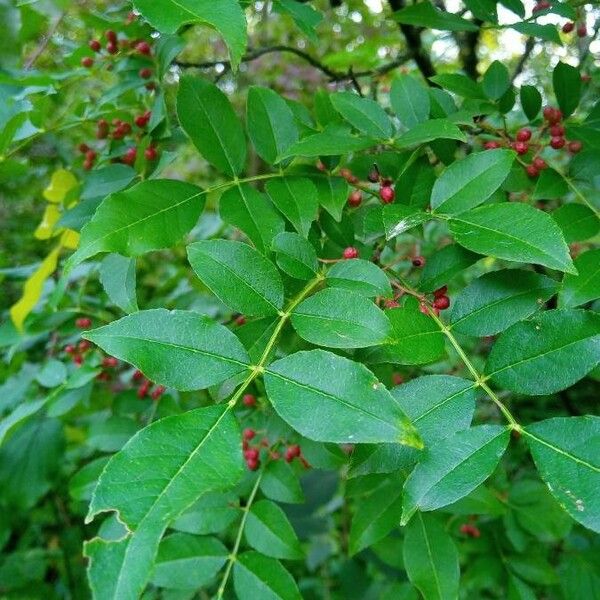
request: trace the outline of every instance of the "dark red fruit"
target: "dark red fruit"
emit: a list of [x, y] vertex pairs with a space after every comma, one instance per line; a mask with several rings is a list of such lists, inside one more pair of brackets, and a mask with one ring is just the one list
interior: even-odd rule
[[97, 40], [90, 40], [88, 44], [89, 48], [93, 51], [98, 53], [101, 49], [101, 43]]
[[134, 381], [138, 381], [142, 379], [144, 377], [143, 373], [139, 370], [135, 370], [132, 376], [132, 378]]
[[529, 147], [527, 143], [522, 141], [517, 141], [513, 143], [513, 147], [516, 152], [520, 155], [525, 155], [528, 151]]
[[104, 34], [107, 41], [111, 42], [116, 43], [117, 39], [117, 35], [114, 31], [110, 30], [106, 30]]
[[85, 154], [85, 157], [86, 161], [93, 162], [97, 158], [97, 154], [94, 150], [90, 149], [88, 149]]
[[76, 350], [74, 345], [70, 344], [69, 344], [64, 347], [64, 352], [67, 354], [74, 354], [75, 350]]
[[527, 175], [531, 178], [535, 178], [539, 176], [539, 171], [535, 166], [534, 164], [529, 164], [531, 165], [527, 165], [526, 169]]
[[558, 123], [562, 119], [562, 115], [561, 111], [551, 106], [546, 106], [543, 111], [543, 115], [545, 120], [552, 124]]
[[82, 153], [84, 154], [91, 149], [89, 147], [87, 144], [83, 143], [81, 143], [80, 145], [79, 143], [78, 150]]
[[138, 398], [142, 399], [146, 397], [148, 393], [150, 385], [150, 381], [146, 380], [138, 387], [137, 394]]
[[356, 248], [352, 247], [347, 247], [343, 252], [343, 258], [346, 259], [356, 259], [359, 255], [358, 251]]
[[395, 193], [394, 189], [390, 186], [386, 185], [382, 185], [379, 192], [382, 203], [387, 204], [392, 203], [395, 197]]
[[260, 462], [257, 460], [247, 460], [246, 463], [248, 468], [253, 471], [257, 470], [259, 468]]
[[243, 430], [243, 438], [246, 440], [250, 440], [254, 438], [256, 434], [256, 432], [251, 428], [247, 428]]
[[577, 36], [581, 38], [586, 37], [587, 35], [587, 30], [586, 25], [582, 23], [583, 24], [578, 25], [577, 30]]
[[151, 47], [149, 43], [145, 41], [141, 41], [136, 44], [135, 48], [137, 52], [143, 55], [150, 55], [151, 53]]
[[377, 183], [380, 179], [380, 175], [379, 171], [375, 168], [374, 168], [369, 172], [368, 176], [368, 180], [373, 183]]
[[91, 327], [92, 323], [90, 318], [86, 317], [82, 317], [75, 320], [75, 326], [80, 329], [86, 329], [90, 327]]
[[538, 170], [542, 170], [546, 169], [548, 165], [547, 164], [543, 158], [539, 157], [535, 157], [533, 160], [532, 165]]
[[117, 53], [119, 49], [117, 43], [115, 42], [108, 42], [106, 45], [106, 49], [109, 54], [113, 55]]
[[244, 451], [244, 457], [248, 460], [257, 460], [259, 457], [259, 453], [258, 449], [254, 448], [248, 448], [248, 449]]
[[582, 142], [578, 140], [574, 140], [570, 142], [569, 141], [568, 148], [569, 152], [573, 154], [575, 154], [579, 153], [582, 149]]
[[532, 136], [532, 133], [530, 129], [526, 128], [522, 128], [517, 132], [516, 137], [517, 141], [524, 142], [526, 142], [530, 140]]
[[153, 400], [157, 400], [162, 396], [166, 389], [163, 385], [158, 385], [151, 393], [151, 397]]
[[391, 309], [399, 307], [401, 305], [395, 300], [391, 299], [387, 299], [384, 303], [384, 307], [387, 309]]
[[78, 345], [78, 350], [81, 352], [85, 352], [91, 348], [91, 344], [92, 343], [87, 340], [81, 340]]
[[501, 143], [497, 141], [488, 141], [484, 143], [484, 148], [489, 150], [492, 149], [496, 149], [501, 147]]
[[110, 356], [108, 356], [103, 359], [102, 364], [103, 367], [113, 368], [117, 366], [118, 366], [119, 362], [117, 358]]
[[246, 323], [246, 319], [244, 315], [238, 315], [235, 319], [235, 324], [239, 326], [241, 326], [245, 324]]
[[565, 130], [564, 126], [560, 124], [556, 124], [551, 126], [549, 130], [552, 137], [560, 137], [564, 136]]
[[252, 394], [245, 394], [243, 397], [242, 401], [245, 407], [254, 407], [256, 404], [256, 397]]
[[290, 445], [286, 450], [285, 454], [285, 458], [286, 462], [290, 462], [295, 458], [299, 457], [301, 453], [300, 447], [297, 445]]
[[361, 204], [362, 200], [362, 193], [358, 190], [353, 190], [355, 191], [351, 192], [349, 196], [347, 201], [349, 206], [353, 207], [357, 207]]
[[572, 22], [566, 22], [562, 27], [562, 28], [563, 33], [569, 33], [573, 31], [575, 27], [575, 24]]
[[90, 68], [93, 66], [94, 62], [93, 58], [88, 56], [81, 58], [81, 65], [86, 68]]
[[74, 357], [73, 355], [73, 362], [75, 365], [80, 366], [83, 364], [83, 356], [79, 355], [75, 355]]
[[433, 303], [433, 307], [440, 310], [444, 310], [447, 309], [450, 305], [450, 300], [447, 296], [443, 295], [442, 296], [436, 297]]
[[149, 79], [152, 75], [152, 69], [145, 67], [146, 68], [141, 68], [139, 71], [139, 76], [144, 79]]
[[566, 142], [564, 138], [562, 137], [556, 136], [551, 138], [550, 145], [553, 149], [560, 149], [564, 147]]
[[140, 115], [135, 118], [135, 123], [138, 127], [143, 128], [148, 124], [150, 116], [150, 113], [145, 113], [144, 115]]
[[402, 375], [399, 373], [393, 373], [392, 376], [392, 381], [393, 385], [400, 385], [404, 383], [404, 379]]
[[342, 168], [340, 171], [340, 175], [345, 179], [347, 180], [353, 176], [351, 171], [347, 168]]
[[437, 289], [433, 292], [435, 298], [446, 295], [448, 287], [445, 285]]
[[426, 262], [426, 259], [422, 256], [415, 256], [412, 260], [412, 265], [415, 267], [420, 268], [424, 266]]
[[150, 146], [145, 150], [144, 155], [147, 161], [154, 161], [158, 157], [158, 153], [157, 149], [153, 146]]
[[471, 524], [466, 523], [460, 526], [460, 532], [467, 536], [475, 538], [479, 538], [481, 534], [479, 528]]
[[122, 162], [128, 165], [133, 166], [135, 163], [137, 155], [137, 148], [133, 147], [127, 150], [124, 155], [122, 159]]

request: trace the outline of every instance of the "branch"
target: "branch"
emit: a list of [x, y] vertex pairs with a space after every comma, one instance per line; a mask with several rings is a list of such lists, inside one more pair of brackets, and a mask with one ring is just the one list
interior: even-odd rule
[[53, 25], [47, 33], [42, 39], [39, 45], [27, 61], [24, 67], [24, 70], [30, 70], [34, 64], [44, 51], [47, 47], [52, 37], [57, 30], [67, 13], [67, 9], [65, 9], [59, 16]]
[[[265, 55], [273, 53], [289, 53], [296, 56], [322, 72], [333, 82], [350, 81], [356, 87], [356, 78], [379, 76], [383, 75], [408, 61], [412, 57], [409, 55], [401, 55], [396, 59], [380, 67], [370, 70], [355, 72], [350, 68], [347, 72], [336, 71], [328, 67], [317, 59], [305, 52], [294, 47], [282, 45], [270, 46], [250, 51], [242, 57], [241, 62], [245, 63], [253, 61]], [[229, 60], [219, 60], [200, 62], [197, 63], [193, 62], [176, 60], [172, 63], [182, 68], [189, 68], [208, 69], [213, 68], [218, 65], [222, 65], [227, 70], [231, 69], [231, 64]]]
[[[407, 43], [409, 57], [413, 59], [427, 82], [429, 82], [429, 78], [435, 75], [436, 72], [429, 55], [423, 48], [420, 32], [420, 29], [414, 26], [400, 23], [399, 27], [405, 38]], [[388, 0], [391, 9], [395, 12], [405, 7], [405, 0]]]
[[479, 75], [478, 70], [478, 62], [477, 49], [480, 38], [480, 31], [479, 26], [482, 26], [482, 21], [478, 20], [473, 21], [479, 28], [475, 31], [468, 31], [458, 36], [459, 54], [462, 64], [464, 72], [473, 80], [477, 80]]
[[536, 41], [534, 37], [528, 37], [526, 41], [525, 48], [524, 52], [519, 61], [511, 78], [511, 84], [520, 75], [524, 68], [525, 64], [529, 58], [534, 48]]

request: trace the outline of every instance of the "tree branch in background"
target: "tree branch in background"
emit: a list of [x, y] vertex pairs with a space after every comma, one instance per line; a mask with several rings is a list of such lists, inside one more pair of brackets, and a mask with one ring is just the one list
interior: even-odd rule
[[[408, 53], [411, 59], [413, 59], [425, 79], [429, 84], [429, 77], [435, 76], [436, 72], [429, 55], [423, 47], [421, 38], [420, 29], [414, 26], [405, 24], [398, 25], [406, 40]], [[391, 9], [395, 12], [405, 7], [405, 0], [388, 0]]]
[[[358, 84], [356, 80], [363, 77], [377, 77], [385, 74], [410, 60], [410, 55], [402, 55], [392, 61], [372, 70], [361, 71], [354, 72], [351, 67], [347, 72], [335, 71], [307, 53], [294, 47], [282, 45], [268, 47], [252, 50], [242, 57], [241, 62], [246, 63], [256, 60], [265, 55], [273, 53], [290, 53], [296, 56], [322, 72], [333, 82], [350, 81], [355, 88]], [[182, 68], [211, 69], [221, 64], [227, 72], [231, 66], [229, 60], [219, 60], [200, 62], [197, 63], [193, 62], [176, 60], [172, 63]], [[221, 77], [225, 73], [220, 73]]]
[[467, 31], [457, 36], [457, 43], [459, 47], [459, 55], [464, 72], [472, 79], [476, 80], [479, 76], [478, 69], [478, 59], [477, 50], [480, 39], [480, 27], [483, 22], [477, 19], [474, 22], [479, 28], [475, 31]]
[[520, 59], [512, 75], [511, 80], [511, 84], [520, 75], [535, 46], [536, 41], [534, 37], [528, 37], [525, 44], [525, 48], [523, 54]]

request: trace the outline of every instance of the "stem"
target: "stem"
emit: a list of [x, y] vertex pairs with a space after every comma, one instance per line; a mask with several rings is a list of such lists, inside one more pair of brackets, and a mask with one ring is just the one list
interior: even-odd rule
[[487, 384], [484, 376], [480, 374], [468, 357], [449, 327], [441, 320], [425, 297], [405, 282], [403, 278], [392, 272], [392, 276], [396, 278], [400, 283], [405, 292], [416, 297], [426, 306], [430, 317], [436, 322], [442, 333], [446, 336], [469, 371], [477, 385], [482, 388], [498, 408], [510, 424], [512, 428], [520, 431], [521, 427], [510, 411], [499, 398], [498, 396]]
[[223, 596], [233, 565], [236, 560], [249, 511], [255, 499], [264, 471], [264, 466], [260, 472], [254, 485], [247, 502], [243, 509], [243, 514], [241, 522], [237, 532], [236, 538], [232, 552], [229, 556], [226, 568], [216, 596], [217, 600], [221, 600]]

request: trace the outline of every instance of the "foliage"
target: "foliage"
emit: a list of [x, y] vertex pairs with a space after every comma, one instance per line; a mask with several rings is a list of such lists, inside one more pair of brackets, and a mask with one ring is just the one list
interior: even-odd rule
[[[94, 9], [63, 2], [0, 2], [7, 33], [0, 44], [0, 175], [9, 229], [1, 274], [6, 293], [0, 336], [3, 357], [0, 402], [0, 596], [8, 598], [290, 598], [600, 598], [600, 417], [594, 414], [600, 362], [600, 107], [594, 63], [596, 8], [567, 2], [465, 2], [453, 13], [441, 3], [390, 1], [384, 12], [355, 3], [135, 0], [132, 6], [110, 1]], [[526, 36], [524, 57], [508, 55], [501, 44]], [[34, 217], [39, 221], [31, 247], [27, 231]]]

